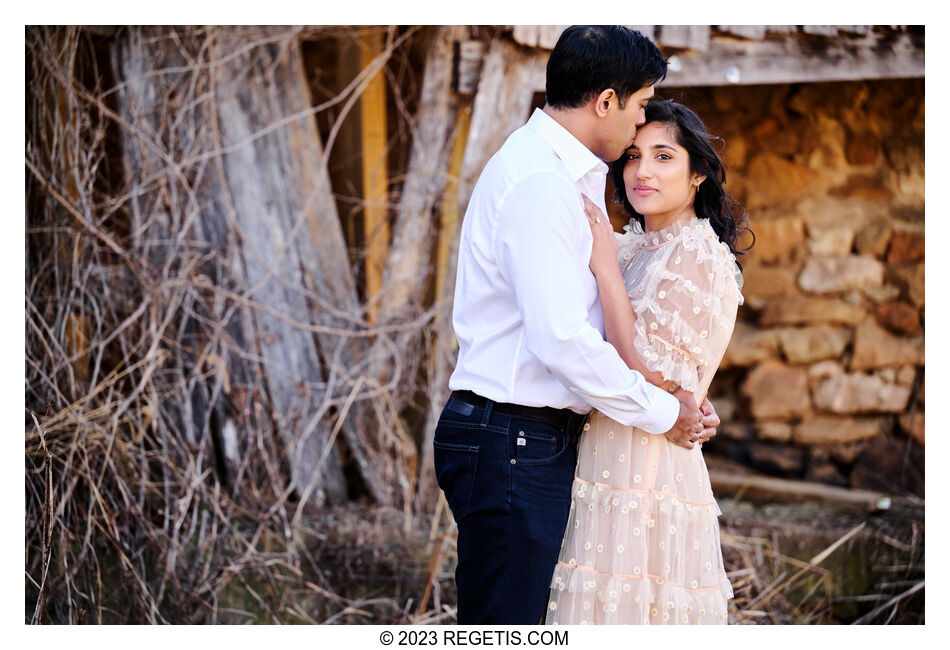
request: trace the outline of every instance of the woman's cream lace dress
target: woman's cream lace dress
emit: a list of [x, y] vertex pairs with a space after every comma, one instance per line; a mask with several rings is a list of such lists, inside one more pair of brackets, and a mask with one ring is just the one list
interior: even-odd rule
[[[733, 593], [724, 571], [717, 518], [720, 512], [712, 493], [700, 446], [689, 450], [672, 444], [662, 435], [653, 435], [619, 423], [594, 410], [580, 442], [571, 509], [560, 555], [553, 577], [547, 619], [548, 624], [710, 624], [727, 622], [727, 601]], [[636, 317], [635, 347], [647, 367], [680, 384], [701, 402], [731, 337], [741, 296], [741, 277], [733, 255], [718, 239], [707, 220], [691, 218], [654, 232], [641, 233], [637, 224], [618, 238], [621, 269]]]

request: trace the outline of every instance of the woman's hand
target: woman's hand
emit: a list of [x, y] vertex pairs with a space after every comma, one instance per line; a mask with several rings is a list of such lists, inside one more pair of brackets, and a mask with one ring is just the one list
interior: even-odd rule
[[704, 397], [703, 401], [700, 406], [702, 417], [703, 430], [698, 441], [700, 446], [706, 442], [717, 434], [717, 427], [722, 423], [708, 397]]
[[584, 203], [584, 208], [590, 225], [593, 238], [593, 244], [589, 266], [595, 276], [619, 270], [617, 259], [618, 246], [613, 228], [609, 220], [595, 203], [589, 199], [586, 195], [582, 195]]

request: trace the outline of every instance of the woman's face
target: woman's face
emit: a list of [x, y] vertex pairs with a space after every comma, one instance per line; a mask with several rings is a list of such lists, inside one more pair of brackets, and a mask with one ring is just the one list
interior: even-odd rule
[[623, 179], [628, 200], [638, 213], [665, 223], [674, 221], [687, 215], [692, 207], [698, 181], [702, 178], [691, 173], [689, 156], [686, 150], [678, 144], [670, 125], [652, 121], [639, 129], [633, 144], [624, 155]]

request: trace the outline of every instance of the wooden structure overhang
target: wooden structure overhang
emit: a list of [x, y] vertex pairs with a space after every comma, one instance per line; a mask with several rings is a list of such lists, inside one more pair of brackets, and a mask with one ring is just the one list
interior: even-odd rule
[[[840, 81], [895, 78], [922, 78], [924, 74], [924, 26], [732, 25], [645, 26], [630, 25], [655, 41], [670, 59], [670, 67], [661, 87], [715, 86]], [[486, 160], [501, 146], [507, 136], [526, 121], [536, 94], [544, 92], [546, 62], [565, 26], [514, 25], [499, 27], [491, 41], [476, 37], [477, 28], [470, 29], [471, 38], [456, 42], [453, 89], [471, 103], [471, 124], [460, 170], [459, 203], [464, 211], [469, 191]]]
[[[912, 26], [828, 25], [697, 25], [675, 26], [630, 25], [656, 42], [670, 58], [669, 72], [662, 85], [676, 87], [722, 85], [838, 81], [864, 79], [922, 77], [924, 73], [924, 28]], [[542, 92], [544, 88], [544, 69], [550, 51], [566, 26], [513, 25], [503, 28], [512, 42], [533, 51], [535, 55], [523, 63], [530, 69], [517, 75], [528, 81], [533, 91]], [[458, 78], [463, 83], [457, 90], [465, 92], [464, 80], [473, 78], [462, 69]], [[460, 61], [470, 68], [463, 49]], [[478, 48], [470, 47], [468, 53], [476, 52]]]

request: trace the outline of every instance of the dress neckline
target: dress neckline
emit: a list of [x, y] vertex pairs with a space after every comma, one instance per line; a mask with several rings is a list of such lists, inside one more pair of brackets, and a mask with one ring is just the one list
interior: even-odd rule
[[675, 240], [685, 233], [711, 230], [708, 220], [694, 216], [676, 221], [663, 228], [645, 232], [642, 226], [633, 218], [628, 225], [624, 226], [624, 239], [634, 243], [639, 243], [641, 247], [653, 249]]

